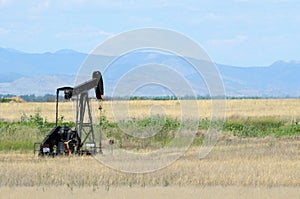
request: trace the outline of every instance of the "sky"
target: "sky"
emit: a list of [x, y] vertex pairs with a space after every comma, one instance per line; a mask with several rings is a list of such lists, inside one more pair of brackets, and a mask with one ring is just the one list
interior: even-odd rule
[[54, 52], [63, 49], [71, 49], [82, 52], [89, 53], [105, 40], [117, 34], [138, 28], [155, 27], [169, 29], [183, 34], [198, 43], [207, 53], [214, 62], [238, 66], [267, 66], [278, 60], [289, 61], [293, 60], [300, 61], [300, 1], [296, 0], [190, 0], [183, 1], [179, 0], [138, 0], [40, 0], [0, 0], [0, 47], [9, 48], [32, 53]]

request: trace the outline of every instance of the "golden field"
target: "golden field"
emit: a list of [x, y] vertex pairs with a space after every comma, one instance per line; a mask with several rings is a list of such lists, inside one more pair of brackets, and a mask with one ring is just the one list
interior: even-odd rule
[[[74, 157], [41, 158], [32, 154], [0, 153], [0, 186], [49, 186], [53, 185], [57, 186], [82, 187], [87, 186], [95, 188], [105, 186], [108, 188], [116, 186], [142, 187], [161, 186], [229, 186], [264, 186], [268, 187], [285, 186], [300, 186], [300, 151], [299, 140], [288, 138], [275, 139], [265, 138], [254, 140], [250, 139], [231, 140], [223, 139], [216, 145], [211, 153], [203, 159], [199, 159], [199, 155], [200, 147], [192, 147], [176, 161], [168, 166], [156, 171], [145, 173], [128, 173], [109, 168], [102, 163], [99, 158], [91, 156], [72, 156]], [[105, 152], [102, 156], [114, 156], [111, 153]]]
[[[300, 198], [300, 152], [299, 141], [290, 138], [274, 139], [266, 138], [264, 139], [231, 139], [222, 139], [205, 159], [198, 159], [199, 148], [193, 147], [177, 161], [167, 167], [151, 173], [139, 174], [124, 173], [107, 167], [92, 157], [76, 157], [40, 158], [30, 154], [6, 153], [0, 154], [0, 192], [7, 198], [33, 198], [44, 196], [46, 198], [55, 197], [58, 193], [61, 198], [79, 197], [84, 198], [132, 198], [138, 197], [147, 198], [252, 198]], [[107, 153], [103, 155], [112, 155]]]
[[[274, 117], [284, 119], [296, 119], [300, 118], [300, 99], [240, 99], [236, 100], [228, 100], [224, 101], [226, 118], [237, 117], [245, 118], [250, 117]], [[0, 103], [0, 119], [11, 121], [15, 121], [20, 120], [22, 114], [33, 115], [38, 111], [45, 118], [50, 122], [55, 122], [55, 102], [49, 102], [40, 103], [34, 102], [28, 102], [26, 103]], [[152, 106], [161, 107], [166, 115], [175, 118], [179, 118], [181, 115], [181, 107], [179, 101], [150, 101], [147, 100], [143, 101], [129, 101], [128, 108], [131, 117], [145, 117], [149, 116]], [[59, 115], [64, 116], [64, 121], [74, 121], [75, 110], [74, 106], [75, 102], [63, 102], [59, 104]], [[108, 120], [114, 120], [116, 112], [112, 107], [118, 107], [119, 101], [104, 101], [102, 105], [103, 109], [102, 114], [106, 116]], [[199, 109], [199, 116], [202, 118], [207, 118], [211, 117], [212, 100], [198, 100], [197, 102]], [[98, 102], [93, 102], [92, 105], [95, 117], [99, 117], [100, 111], [98, 110], [99, 104]]]
[[289, 199], [299, 198], [299, 188], [295, 187], [279, 187], [274, 188], [262, 187], [257, 188], [251, 187], [233, 187], [229, 186], [225, 187], [221, 186], [213, 187], [209, 186], [205, 187], [196, 187], [192, 186], [186, 187], [180, 187], [175, 186], [171, 187], [149, 187], [145, 188], [139, 187], [132, 188], [128, 187], [117, 187], [113, 188], [109, 191], [102, 189], [93, 190], [90, 188], [76, 188], [71, 191], [65, 187], [19, 187], [17, 190], [12, 187], [0, 187], [0, 191], [3, 196], [8, 199], [31, 198], [29, 199], [50, 198], [59, 198], [63, 199], [68, 198], [81, 198], [96, 199], [100, 198], [107, 199], [129, 199], [133, 198], [154, 199], [166, 199], [170, 198], [175, 199], [180, 199], [184, 198], [193, 199], [221, 199], [219, 198], [232, 199], [238, 198], [247, 199], [259, 198], [266, 199], [276, 199], [291, 198]]
[[[23, 154], [16, 152], [0, 152], [0, 194], [6, 198], [51, 198], [55, 197], [64, 198], [207, 198], [300, 198], [300, 136], [276, 138], [272, 137], [256, 138], [239, 138], [229, 135], [225, 132], [211, 152], [203, 159], [199, 159], [199, 153], [201, 146], [193, 146], [180, 158], [172, 164], [158, 171], [142, 174], [130, 174], [111, 169], [92, 157], [81, 156], [49, 158], [40, 158], [31, 154]], [[273, 117], [285, 120], [300, 121], [300, 99], [246, 99], [244, 100], [226, 100], [225, 118]], [[33, 115], [38, 112], [49, 121], [55, 121], [55, 103], [0, 103], [0, 119], [10, 121], [19, 121], [22, 114]], [[179, 118], [181, 113], [180, 104], [176, 101], [131, 101], [128, 106], [131, 117], [146, 117], [153, 113], [162, 111], [167, 115], [174, 118]], [[64, 115], [64, 121], [74, 121], [74, 115], [73, 102], [62, 102], [59, 107], [60, 111], [59, 115]], [[103, 109], [101, 114], [106, 116], [108, 120], [114, 120], [117, 113], [113, 111], [114, 106], [121, 102], [105, 101], [102, 105]], [[198, 104], [201, 118], [210, 118], [212, 102], [208, 100], [198, 100]], [[94, 102], [92, 106], [96, 117], [99, 117], [98, 102]], [[107, 152], [102, 156], [114, 155]]]

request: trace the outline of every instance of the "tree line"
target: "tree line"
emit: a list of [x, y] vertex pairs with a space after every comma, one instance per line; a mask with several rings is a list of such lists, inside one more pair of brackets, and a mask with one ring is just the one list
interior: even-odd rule
[[[239, 97], [233, 96], [220, 96], [212, 97], [208, 95], [204, 96], [203, 96], [197, 95], [199, 96], [180, 96], [182, 97], [174, 96], [114, 96], [116, 97], [107, 96], [106, 95], [105, 100], [195, 100], [195, 99], [199, 100], [220, 99], [274, 99], [278, 99], [278, 97], [268, 97], [248, 96], [237, 96]], [[23, 99], [27, 102], [55, 102], [56, 100], [56, 95], [50, 94], [46, 94], [42, 96], [37, 96], [33, 94], [29, 94], [31, 95], [23, 95], [17, 96]], [[9, 94], [0, 94], [0, 102], [4, 103], [7, 102], [14, 101], [10, 99], [17, 95]], [[60, 96], [59, 95], [60, 101], [64, 100], [64, 96]], [[285, 96], [287, 97], [282, 97], [285, 98], [294, 98], [296, 97]]]

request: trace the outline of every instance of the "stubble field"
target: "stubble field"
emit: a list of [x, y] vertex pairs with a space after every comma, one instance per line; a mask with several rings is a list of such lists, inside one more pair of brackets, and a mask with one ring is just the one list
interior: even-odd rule
[[[184, 155], [171, 165], [160, 170], [144, 174], [134, 174], [124, 173], [107, 167], [92, 157], [81, 157], [41, 158], [27, 153], [23, 154], [17, 151], [6, 152], [0, 152], [0, 188], [1, 196], [8, 198], [49, 198], [53, 197], [64, 198], [186, 198], [300, 198], [300, 139], [298, 135], [278, 138], [270, 136], [255, 138], [241, 138], [223, 132], [220, 140], [207, 157], [199, 160], [198, 154], [201, 146], [192, 146]], [[227, 100], [226, 105], [226, 119], [236, 118], [240, 119], [269, 117], [287, 121], [293, 121], [297, 123], [300, 118], [300, 99], [265, 100]], [[10, 121], [18, 120], [22, 114], [33, 114], [38, 110], [44, 118], [53, 122], [55, 118], [55, 103], [2, 103], [0, 107], [0, 119]], [[153, 102], [145, 101], [133, 101], [130, 105], [131, 114], [137, 117], [143, 117], [149, 115], [149, 110], [153, 106]], [[180, 110], [178, 103], [170, 101], [158, 101], [156, 105], [163, 106], [166, 113], [172, 117], [178, 117]], [[66, 121], [73, 120], [73, 103], [65, 102], [60, 105], [61, 114]], [[211, 104], [210, 100], [198, 101], [201, 112], [201, 117], [209, 118]], [[102, 114], [106, 116], [109, 120], [113, 120], [113, 115], [111, 109], [111, 102], [104, 102]], [[107, 152], [104, 156], [113, 155]], [[94, 107], [99, 106], [96, 102]]]

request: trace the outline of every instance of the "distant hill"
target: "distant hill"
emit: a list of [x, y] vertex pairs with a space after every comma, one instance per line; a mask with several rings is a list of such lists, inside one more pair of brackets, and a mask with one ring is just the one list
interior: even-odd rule
[[285, 97], [289, 96], [298, 97], [300, 96], [300, 81], [299, 77], [300, 73], [300, 63], [296, 62], [290, 62], [278, 61], [266, 67], [234, 67], [230, 66], [218, 65], [220, 72], [222, 75], [226, 89], [227, 95], [236, 96], [248, 96], [271, 97]]
[[48, 52], [44, 53], [27, 53], [11, 49], [0, 48], [0, 65], [1, 69], [0, 76], [0, 82], [6, 81], [8, 80], [3, 79], [3, 74], [9, 74], [9, 73], [25, 75], [25, 76], [40, 75], [65, 75], [76, 74], [80, 66], [88, 54], [81, 53], [71, 50], [60, 50], [56, 52], [52, 53]]
[[[9, 94], [20, 95], [33, 94], [37, 95], [54, 94], [57, 87], [68, 85], [73, 86], [78, 72], [82, 63], [84, 62], [88, 55], [86, 54], [67, 49], [57, 51], [53, 53], [48, 52], [44, 53], [26, 53], [12, 49], [0, 48], [0, 94]], [[240, 67], [216, 64], [219, 70], [224, 83], [226, 95], [234, 97], [300, 97], [300, 62], [293, 61], [289, 62], [277, 61], [269, 66]], [[124, 72], [128, 71], [134, 66], [145, 63], [156, 63], [174, 66], [181, 69], [198, 95], [207, 95], [208, 93], [204, 83], [199, 83], [199, 77], [193, 76], [189, 70], [187, 63], [171, 55], [163, 54], [155, 54], [146, 52], [142, 52], [129, 56], [125, 59], [120, 59], [111, 65], [114, 66], [108, 70], [103, 74], [105, 85], [105, 90], [108, 95], [112, 94], [112, 90]], [[157, 74], [159, 78], [163, 78], [168, 79], [163, 72]], [[148, 88], [148, 92], [155, 93], [155, 86], [152, 90]], [[142, 72], [147, 76], [147, 68]], [[105, 59], [104, 55], [99, 57]]]

